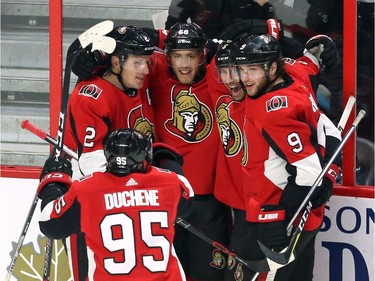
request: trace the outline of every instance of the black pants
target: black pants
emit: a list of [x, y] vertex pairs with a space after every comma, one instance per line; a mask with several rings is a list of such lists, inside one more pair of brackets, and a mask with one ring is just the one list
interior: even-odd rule
[[[219, 251], [208, 243], [184, 228], [176, 224], [175, 228], [175, 232], [174, 246], [177, 254], [186, 274], [195, 280], [204, 281], [220, 281], [224, 280], [224, 272], [227, 258], [226, 255]], [[179, 211], [179, 215], [196, 227], [209, 237], [214, 240], [227, 245], [229, 241], [230, 217], [230, 212], [229, 208], [214, 198], [213, 195], [198, 195], [188, 200], [180, 201]]]
[[[313, 275], [313, 270], [315, 255], [315, 239], [319, 229], [318, 229], [311, 232], [303, 231], [300, 236], [298, 243], [295, 250], [296, 260], [285, 266], [279, 269], [275, 272], [270, 272], [269, 276], [273, 275], [274, 279], [269, 279], [276, 281], [312, 281]], [[256, 230], [257, 225], [246, 221], [246, 212], [241, 210], [234, 209], [234, 216], [233, 231], [230, 240], [230, 248], [242, 258], [249, 260], [259, 260], [264, 258], [264, 255], [258, 246], [257, 239], [254, 234]], [[230, 260], [225, 274], [225, 281], [239, 281], [242, 276], [242, 280], [251, 280], [255, 273], [251, 270], [233, 260]]]

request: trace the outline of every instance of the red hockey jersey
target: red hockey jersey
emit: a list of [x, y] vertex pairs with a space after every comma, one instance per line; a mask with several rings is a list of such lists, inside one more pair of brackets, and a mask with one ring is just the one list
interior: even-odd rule
[[217, 127], [214, 122], [213, 107], [208, 88], [206, 75], [203, 79], [196, 83], [186, 85], [181, 83], [171, 75], [169, 67], [163, 54], [161, 53], [154, 53], [156, 60], [157, 66], [154, 71], [150, 73], [150, 82], [152, 103], [154, 107], [157, 135], [158, 141], [166, 143], [176, 148], [184, 157], [183, 169], [186, 176], [192, 185], [196, 194], [213, 194], [217, 154], [220, 142]]
[[185, 280], [184, 274], [173, 248], [174, 224], [176, 218], [177, 206], [182, 193], [186, 198], [193, 195], [192, 189], [186, 178], [169, 171], [152, 167], [150, 171], [145, 174], [141, 173], [135, 173], [122, 177], [118, 177], [107, 172], [103, 173], [98, 172], [81, 180], [73, 182], [68, 192], [63, 196], [47, 204], [41, 213], [40, 225], [45, 234], [54, 238], [61, 238], [81, 230], [85, 235], [89, 260], [89, 280], [101, 280], [123, 281], [127, 280], [162, 281], [172, 281]]
[[[244, 168], [244, 180], [243, 184], [247, 203], [247, 214], [259, 212], [262, 205], [277, 205], [287, 184], [291, 184], [296, 190], [311, 186], [315, 181], [322, 169], [322, 160], [316, 137], [324, 132], [316, 132], [320, 129], [318, 125], [321, 113], [307, 87], [295, 81], [289, 81], [286, 86], [277, 88], [256, 99], [246, 98], [246, 116], [244, 126], [244, 133], [245, 141], [243, 162]], [[323, 217], [323, 212], [321, 208], [312, 210], [305, 227], [306, 230], [313, 229], [319, 226]]]
[[154, 117], [150, 101], [147, 80], [144, 86], [135, 97], [130, 97], [121, 90], [101, 77], [95, 76], [90, 79], [78, 83], [73, 92], [68, 104], [65, 139], [64, 143], [69, 147], [78, 151], [80, 168], [84, 175], [97, 171], [104, 171], [106, 162], [103, 151], [103, 145], [106, 137], [113, 131], [122, 128], [133, 128], [147, 135], [151, 135], [155, 136]]

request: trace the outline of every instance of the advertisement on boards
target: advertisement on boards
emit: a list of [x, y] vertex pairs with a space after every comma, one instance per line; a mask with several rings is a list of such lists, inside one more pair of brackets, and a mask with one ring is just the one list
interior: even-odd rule
[[[375, 281], [374, 268], [374, 246], [374, 198], [361, 198], [342, 196], [333, 196], [327, 205], [322, 231], [317, 235], [314, 274], [314, 281]], [[25, 179], [0, 177], [0, 221], [2, 232], [0, 243], [0, 278], [4, 279], [8, 271], [35, 195], [39, 181], [35, 179]], [[18, 256], [13, 267], [11, 280], [29, 281], [42, 280], [45, 255], [46, 237], [39, 231], [38, 220], [40, 213], [40, 203], [36, 207]], [[68, 261], [61, 241], [54, 241], [51, 269], [50, 281], [72, 281], [68, 265]]]

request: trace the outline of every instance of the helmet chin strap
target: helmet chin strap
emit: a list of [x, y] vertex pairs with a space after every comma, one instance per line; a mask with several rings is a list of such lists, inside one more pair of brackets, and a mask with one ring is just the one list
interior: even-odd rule
[[123, 68], [120, 64], [120, 73], [118, 73], [118, 74], [113, 71], [111, 67], [110, 72], [115, 75], [120, 83], [124, 89], [124, 93], [125, 93], [130, 97], [135, 97], [137, 95], [138, 91], [137, 89], [133, 88], [128, 88], [124, 83], [121, 75], [123, 70]]

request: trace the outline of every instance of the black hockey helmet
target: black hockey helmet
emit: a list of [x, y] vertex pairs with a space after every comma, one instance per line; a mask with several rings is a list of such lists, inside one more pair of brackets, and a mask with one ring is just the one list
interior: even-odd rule
[[107, 36], [116, 39], [116, 50], [112, 53], [126, 56], [130, 54], [137, 55], [152, 55], [154, 51], [155, 47], [155, 43], [153, 41], [145, 31], [140, 28], [133, 26], [118, 26], [113, 29]]
[[189, 49], [202, 49], [206, 48], [207, 42], [208, 41], [202, 28], [198, 25], [194, 23], [176, 23], [171, 27], [167, 36], [164, 42], [165, 44], [165, 48], [168, 54], [170, 50]]
[[242, 38], [237, 41], [237, 48], [235, 56], [235, 61], [236, 65], [251, 65], [264, 64], [269, 65], [273, 62], [282, 57], [281, 47], [279, 42], [273, 36], [266, 34], [261, 35], [256, 35], [246, 36]]
[[217, 67], [223, 67], [233, 65], [235, 64], [235, 58], [234, 53], [236, 45], [236, 43], [234, 42], [229, 42], [231, 43], [224, 44], [218, 49], [215, 55], [215, 62]]
[[149, 168], [152, 158], [152, 146], [150, 138], [133, 129], [120, 129], [111, 133], [106, 142], [104, 147], [104, 151], [107, 162], [107, 171], [118, 176], [125, 176], [133, 172], [140, 173], [145, 173]]

